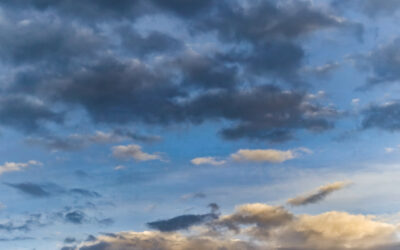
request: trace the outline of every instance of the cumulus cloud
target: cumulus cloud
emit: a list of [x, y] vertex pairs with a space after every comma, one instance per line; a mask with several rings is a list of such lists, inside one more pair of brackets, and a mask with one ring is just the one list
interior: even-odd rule
[[215, 157], [198, 157], [191, 160], [191, 163], [195, 165], [201, 165], [205, 164], [218, 166], [216, 165], [222, 165], [226, 163], [226, 161], [224, 160], [217, 160], [217, 158]]
[[[302, 130], [321, 132], [332, 128], [339, 112], [332, 106], [329, 113], [325, 105], [308, 102], [306, 90], [294, 87], [307, 85], [298, 73], [303, 67], [306, 54], [298, 38], [328, 28], [346, 29], [354, 24], [317, 8], [307, 1], [285, 2], [267, 1], [253, 1], [245, 4], [241, 1], [180, 1], [138, 0], [115, 3], [88, 1], [80, 3], [41, 1], [5, 1], [0, 4], [6, 10], [0, 26], [0, 52], [3, 64], [15, 70], [5, 73], [5, 78], [10, 79], [0, 94], [0, 124], [30, 133], [36, 132], [51, 125], [64, 126], [63, 120], [70, 111], [83, 111], [89, 116], [88, 123], [125, 127], [142, 123], [164, 127], [175, 124], [197, 124], [218, 120], [227, 121], [228, 126], [219, 128], [219, 135], [228, 140], [247, 139], [281, 142], [295, 138], [296, 132]], [[183, 21], [183, 30], [190, 30], [187, 36], [173, 36], [170, 29], [143, 30], [133, 24], [140, 16], [160, 14], [168, 19], [173, 16]], [[82, 139], [49, 136], [31, 139], [32, 143], [62, 150], [74, 150], [81, 145]], [[203, 50], [189, 45], [203, 33], [212, 36], [220, 45], [212, 49]], [[18, 14], [31, 12], [33, 17], [28, 19]]]
[[231, 154], [231, 158], [236, 161], [263, 162], [277, 163], [281, 163], [298, 157], [303, 153], [311, 153], [312, 151], [308, 149], [304, 148], [289, 150], [286, 151], [270, 149], [256, 149], [252, 150], [248, 149], [240, 149], [235, 154]]
[[320, 187], [315, 191], [309, 194], [296, 197], [288, 200], [287, 203], [293, 206], [299, 206], [316, 203], [323, 200], [324, 199], [330, 194], [334, 192], [342, 189], [350, 184], [349, 182], [337, 182], [329, 184]]
[[34, 160], [30, 160], [30, 161], [23, 163], [10, 162], [6, 162], [2, 165], [0, 165], [0, 175], [4, 173], [9, 172], [22, 171], [22, 170], [31, 166], [42, 166], [42, 163]]
[[128, 249], [133, 246], [139, 249], [150, 249], [157, 245], [157, 249], [168, 250], [199, 249], [197, 250], [238, 249], [266, 250], [273, 249], [301, 249], [316, 250], [349, 249], [360, 250], [383, 249], [396, 249], [399, 243], [396, 237], [398, 230], [396, 226], [388, 223], [378, 221], [372, 216], [367, 216], [334, 211], [313, 215], [306, 214], [302, 215], [296, 215], [281, 207], [258, 203], [241, 205], [231, 214], [225, 215], [205, 225], [195, 227], [187, 233], [139, 232], [124, 232], [99, 236], [93, 241], [83, 243], [75, 248], [78, 250], [113, 249]]
[[132, 158], [137, 161], [143, 161], [158, 160], [163, 161], [163, 159], [161, 155], [157, 153], [151, 154], [143, 152], [141, 146], [135, 144], [132, 144], [128, 145], [124, 145], [114, 146], [112, 149], [112, 153], [114, 157], [122, 159], [127, 158]]

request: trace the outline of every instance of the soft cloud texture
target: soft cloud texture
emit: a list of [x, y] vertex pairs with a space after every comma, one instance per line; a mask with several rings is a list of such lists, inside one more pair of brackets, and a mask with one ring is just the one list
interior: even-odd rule
[[6, 162], [2, 165], [0, 165], [0, 175], [4, 173], [9, 172], [21, 171], [31, 166], [41, 166], [42, 164], [43, 163], [33, 160], [31, 160], [25, 163], [7, 162]]
[[112, 149], [112, 153], [114, 157], [124, 159], [128, 158], [132, 158], [137, 161], [143, 161], [158, 160], [162, 161], [163, 159], [161, 155], [157, 153], [153, 154], [151, 154], [143, 152], [141, 146], [133, 144], [129, 144], [131, 145], [124, 145], [114, 146]]
[[233, 154], [231, 154], [231, 158], [236, 161], [261, 162], [277, 163], [281, 163], [295, 158], [299, 157], [301, 152], [311, 153], [310, 149], [301, 148], [303, 149], [288, 150], [286, 151], [270, 149], [256, 149], [252, 150], [248, 149], [242, 149]]
[[139, 249], [150, 249], [156, 247], [161, 250], [173, 250], [196, 249], [200, 250], [235, 249], [271, 250], [281, 249], [320, 250], [347, 249], [361, 250], [384, 249], [396, 249], [399, 243], [396, 238], [397, 226], [379, 221], [372, 216], [356, 215], [343, 212], [332, 211], [315, 215], [295, 215], [281, 207], [258, 203], [241, 205], [232, 214], [226, 215], [208, 225], [199, 226], [186, 234], [178, 233], [138, 232], [125, 232], [100, 236], [94, 241], [83, 243], [75, 249], [82, 250], [108, 249], [106, 250], [129, 249], [134, 246]]
[[195, 165], [201, 165], [205, 164], [214, 165], [216, 166], [225, 164], [227, 162], [224, 160], [218, 160], [217, 158], [213, 157], [199, 157], [191, 160], [191, 163]]
[[330, 194], [341, 189], [342, 189], [350, 184], [349, 182], [337, 182], [329, 184], [320, 187], [315, 191], [309, 194], [296, 197], [288, 200], [287, 203], [293, 206], [300, 206], [309, 204], [316, 203], [324, 199]]

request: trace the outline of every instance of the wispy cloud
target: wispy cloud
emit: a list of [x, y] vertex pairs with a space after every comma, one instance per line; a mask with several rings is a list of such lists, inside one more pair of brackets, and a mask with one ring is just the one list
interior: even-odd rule
[[10, 162], [6, 162], [2, 165], [0, 165], [0, 175], [4, 173], [9, 172], [21, 171], [31, 166], [40, 166], [44, 165], [40, 162], [34, 160], [30, 160], [30, 161], [23, 163]]
[[212, 165], [216, 166], [225, 164], [226, 162], [226, 160], [219, 160], [215, 157], [199, 157], [191, 160], [191, 163], [195, 165], [201, 165], [205, 164]]
[[349, 183], [351, 182], [337, 182], [329, 184], [320, 187], [316, 190], [313, 192], [309, 194], [299, 196], [288, 200], [287, 203], [293, 206], [299, 206], [316, 203], [323, 200], [324, 199], [330, 194], [334, 192], [342, 189], [351, 184]]
[[132, 158], [137, 161], [144, 161], [157, 160], [162, 161], [164, 160], [162, 156], [158, 153], [148, 154], [150, 153], [143, 152], [141, 146], [135, 144], [132, 144], [128, 145], [121, 145], [112, 147], [112, 152], [113, 156], [117, 158], [122, 159]]

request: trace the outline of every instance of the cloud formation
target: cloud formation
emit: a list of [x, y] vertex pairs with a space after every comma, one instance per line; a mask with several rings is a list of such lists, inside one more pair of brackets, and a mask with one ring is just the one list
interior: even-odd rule
[[143, 152], [141, 146], [135, 144], [131, 144], [129, 145], [124, 145], [114, 146], [112, 149], [112, 153], [114, 157], [122, 159], [132, 158], [137, 161], [145, 161], [156, 160], [163, 161], [163, 159], [161, 155], [157, 153], [151, 154]]
[[7, 162], [6, 162], [2, 165], [0, 165], [0, 175], [4, 173], [9, 172], [22, 171], [22, 170], [31, 166], [40, 166], [44, 165], [40, 162], [33, 160], [31, 160], [25, 163]]
[[304, 195], [299, 196], [288, 200], [287, 203], [293, 206], [302, 206], [304, 205], [316, 203], [321, 201], [327, 197], [330, 194], [334, 192], [342, 189], [350, 184], [349, 182], [337, 182], [329, 184], [319, 187], [318, 189], [311, 193]]
[[304, 148], [289, 150], [285, 151], [270, 149], [256, 149], [252, 150], [248, 149], [242, 149], [233, 154], [231, 154], [231, 158], [236, 161], [241, 162], [241, 161], [256, 162], [280, 163], [299, 157], [303, 153], [311, 153], [312, 151], [308, 149]]
[[201, 165], [205, 164], [212, 165], [216, 166], [225, 164], [227, 162], [224, 160], [217, 160], [217, 158], [213, 157], [198, 157], [191, 160], [191, 163], [195, 165]]
[[[297, 131], [302, 130], [321, 132], [331, 129], [340, 113], [334, 106], [309, 101], [306, 85], [299, 73], [303, 66], [306, 53], [299, 39], [319, 30], [329, 29], [346, 30], [357, 25], [315, 7], [306, 1], [277, 3], [273, 1], [257, 1], [245, 4], [241, 1], [184, 1], [135, 0], [112, 3], [87, 1], [82, 3], [41, 1], [5, 1], [0, 4], [5, 10], [0, 27], [0, 50], [5, 66], [14, 69], [6, 72], [7, 83], [0, 92], [0, 124], [31, 134], [36, 134], [53, 126], [64, 128], [65, 118], [73, 112], [81, 112], [88, 116], [87, 125], [97, 125], [129, 127], [136, 124], [156, 125], [160, 127], [183, 124], [197, 125], [205, 122], [226, 121], [227, 126], [219, 128], [219, 135], [228, 140], [245, 139], [281, 142], [295, 138]], [[157, 15], [161, 13], [167, 18], [176, 18], [187, 32], [188, 36], [173, 36], [170, 29], [150, 30], [144, 31], [135, 26], [140, 17]], [[88, 139], [52, 136], [35, 136], [29, 140], [34, 144], [61, 150], [73, 150]], [[198, 48], [194, 45], [198, 36], [212, 36], [216, 43], [213, 49]], [[17, 13], [32, 13], [29, 19]]]
[[360, 250], [383, 249], [395, 249], [400, 245], [395, 236], [398, 230], [396, 226], [388, 223], [378, 221], [371, 216], [355, 215], [343, 212], [332, 211], [315, 215], [295, 215], [281, 207], [258, 203], [238, 206], [236, 211], [213, 221], [210, 226], [205, 225], [196, 227], [187, 234], [154, 232], [125, 232], [99, 236], [95, 241], [85, 242], [75, 248], [79, 250], [86, 250], [105, 249], [112, 250], [128, 248], [134, 246], [140, 249], [149, 249], [156, 245], [159, 250], [170, 250], [197, 249], [201, 250], [234, 249], [264, 250], [275, 249], [301, 249], [316, 250], [349, 249]]
[[366, 108], [362, 112], [362, 124], [361, 122], [362, 129], [368, 129], [375, 128], [388, 131], [394, 132], [400, 130], [400, 101], [392, 101], [394, 102], [389, 102], [379, 105], [373, 104]]

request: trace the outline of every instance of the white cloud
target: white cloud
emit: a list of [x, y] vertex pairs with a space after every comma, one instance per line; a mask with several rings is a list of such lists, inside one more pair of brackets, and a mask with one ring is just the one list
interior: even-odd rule
[[126, 167], [122, 165], [118, 165], [114, 167], [114, 171], [115, 169], [116, 171], [125, 169]]
[[37, 161], [31, 160], [25, 163], [7, 162], [6, 162], [2, 165], [0, 165], [0, 175], [6, 172], [11, 172], [20, 171], [30, 166], [40, 166], [43, 164]]
[[226, 161], [224, 160], [218, 160], [214, 157], [199, 157], [191, 160], [191, 163], [195, 165], [200, 165], [207, 164], [216, 166], [218, 165], [222, 165], [226, 163]]
[[280, 163], [299, 157], [303, 153], [311, 153], [312, 151], [306, 148], [301, 148], [297, 149], [284, 151], [271, 149], [257, 149], [253, 150], [247, 149], [242, 149], [233, 154], [231, 154], [231, 158], [236, 161], [262, 162]]
[[112, 147], [112, 153], [114, 157], [119, 158], [132, 158], [137, 161], [143, 161], [158, 160], [163, 161], [163, 159], [161, 155], [157, 153], [151, 154], [143, 152], [141, 146], [135, 144], [132, 144], [128, 145], [121, 145]]

